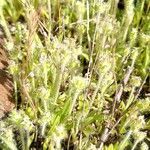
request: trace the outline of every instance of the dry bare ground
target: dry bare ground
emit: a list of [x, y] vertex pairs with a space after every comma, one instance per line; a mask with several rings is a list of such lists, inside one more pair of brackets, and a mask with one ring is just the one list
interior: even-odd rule
[[0, 39], [0, 118], [5, 117], [3, 116], [12, 110], [14, 106], [13, 99], [13, 87], [12, 76], [7, 72], [7, 68], [9, 64], [8, 56], [6, 51], [4, 50], [3, 45], [3, 41], [4, 40]]

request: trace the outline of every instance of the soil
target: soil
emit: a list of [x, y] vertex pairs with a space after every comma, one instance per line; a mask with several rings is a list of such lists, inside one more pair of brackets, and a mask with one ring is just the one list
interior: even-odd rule
[[9, 64], [9, 61], [7, 53], [4, 49], [2, 45], [4, 44], [2, 44], [3, 42], [1, 38], [0, 40], [0, 119], [6, 115], [4, 114], [8, 114], [14, 107], [13, 94], [13, 83], [12, 76], [8, 73], [7, 69]]

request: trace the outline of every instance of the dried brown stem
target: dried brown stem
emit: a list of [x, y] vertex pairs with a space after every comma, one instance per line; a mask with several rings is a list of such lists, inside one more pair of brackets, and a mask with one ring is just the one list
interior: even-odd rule
[[111, 113], [112, 111], [112, 116], [114, 116], [116, 105], [117, 101], [119, 104], [121, 101], [121, 97], [123, 93], [124, 88], [129, 80], [130, 77], [134, 69], [135, 60], [133, 60], [131, 65], [132, 66], [128, 67], [127, 71], [123, 80], [123, 82], [119, 87], [119, 88], [116, 93], [113, 103], [112, 109]]
[[110, 130], [110, 123], [111, 125], [110, 121], [105, 128], [103, 133], [101, 137], [101, 142], [99, 150], [102, 150], [104, 144], [107, 140], [110, 135], [115, 128], [120, 122], [121, 120], [128, 111], [133, 107], [134, 107], [137, 102], [136, 100], [138, 97], [145, 83], [148, 76], [147, 74], [139, 89], [137, 93], [134, 98], [134, 102], [129, 105], [128, 107], [122, 114]]
[[[111, 109], [112, 115], [111, 113], [112, 117], [114, 117], [116, 110], [116, 106], [117, 102], [119, 105], [121, 101], [121, 97], [123, 93], [124, 88], [127, 84], [127, 82], [128, 82], [131, 75], [134, 69], [135, 60], [137, 59], [133, 59], [132, 63], [130, 67], [129, 66], [125, 75], [122, 83], [119, 87], [116, 93], [113, 103], [112, 110]], [[111, 132], [119, 123], [122, 118], [123, 114], [116, 122], [110, 131], [110, 125], [113, 124], [109, 121], [107, 125], [104, 130], [104, 131], [101, 136], [101, 139], [100, 150], [102, 150], [104, 144], [107, 140]]]

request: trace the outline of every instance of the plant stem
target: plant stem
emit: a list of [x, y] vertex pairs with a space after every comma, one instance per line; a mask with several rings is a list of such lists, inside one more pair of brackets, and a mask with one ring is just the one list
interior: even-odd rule
[[130, 130], [127, 134], [123, 141], [121, 143], [119, 147], [119, 150], [124, 150], [125, 147], [127, 142], [130, 137], [132, 133], [132, 130]]
[[70, 107], [69, 114], [70, 116], [72, 112], [75, 105], [77, 99], [79, 95], [80, 91], [76, 91], [74, 94], [72, 101], [71, 103], [70, 101]]
[[56, 103], [59, 95], [59, 92], [62, 79], [63, 73], [65, 68], [65, 64], [61, 64], [63, 65], [61, 67], [57, 69], [56, 74], [56, 76], [54, 84], [52, 91], [52, 94], [53, 102]]
[[13, 40], [10, 32], [7, 24], [3, 14], [2, 10], [0, 10], [0, 16], [1, 20], [0, 18], [0, 23], [3, 27], [7, 38], [9, 42], [13, 42]]
[[133, 146], [131, 150], [134, 150], [139, 142], [139, 140], [136, 140], [136, 141]]

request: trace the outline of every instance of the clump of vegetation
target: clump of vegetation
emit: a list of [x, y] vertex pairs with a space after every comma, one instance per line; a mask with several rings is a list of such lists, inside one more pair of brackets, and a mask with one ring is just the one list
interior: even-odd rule
[[150, 0], [106, 0], [41, 0], [1, 0], [0, 7], [0, 23], [5, 35], [5, 47], [8, 51], [11, 59], [9, 71], [13, 75], [14, 83], [14, 96], [16, 107], [7, 117], [0, 121], [0, 148], [13, 150], [44, 149], [58, 149], [103, 150], [119, 150], [134, 149], [148, 150], [150, 141], [149, 133], [150, 131], [150, 122], [149, 118], [150, 112], [149, 86], [150, 52]]

